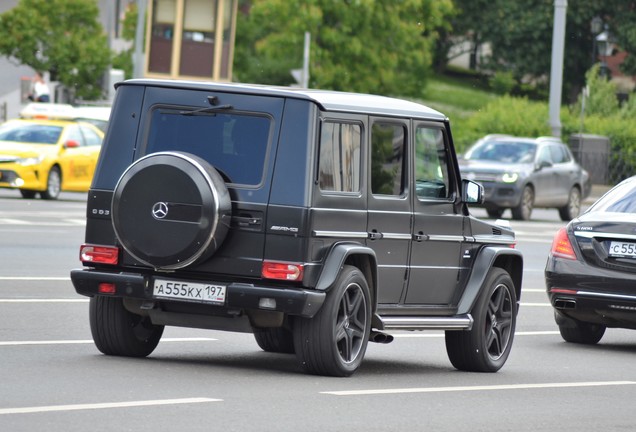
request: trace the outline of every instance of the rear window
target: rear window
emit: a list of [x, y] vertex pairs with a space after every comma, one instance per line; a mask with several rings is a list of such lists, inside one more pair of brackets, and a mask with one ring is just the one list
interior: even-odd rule
[[636, 177], [622, 182], [602, 197], [587, 210], [587, 212], [598, 211], [605, 212], [628, 213], [636, 213]]
[[206, 160], [219, 171], [228, 183], [243, 185], [259, 185], [262, 180], [267, 152], [271, 119], [265, 116], [249, 115], [233, 113], [198, 113], [187, 115], [181, 110], [157, 108], [153, 111], [146, 148], [146, 154], [163, 151], [181, 151], [194, 154]]

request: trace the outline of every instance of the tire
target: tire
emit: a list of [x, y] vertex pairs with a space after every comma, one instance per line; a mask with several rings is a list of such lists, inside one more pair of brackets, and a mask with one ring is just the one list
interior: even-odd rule
[[152, 353], [158, 344], [165, 326], [153, 325], [149, 318], [134, 314], [125, 309], [121, 298], [97, 296], [90, 299], [89, 319], [92, 336], [95, 344], [99, 351], [107, 355], [134, 357], [145, 357]]
[[278, 327], [276, 328], [254, 328], [254, 336], [257, 343], [262, 350], [267, 352], [291, 354], [295, 352], [294, 349], [293, 332], [284, 327]]
[[529, 220], [531, 216], [534, 204], [534, 189], [530, 186], [525, 186], [522, 192], [521, 198], [520, 202], [518, 206], [512, 208], [512, 213], [513, 219], [518, 220]]
[[569, 221], [575, 218], [579, 215], [581, 206], [581, 193], [578, 187], [574, 186], [570, 191], [567, 204], [563, 207], [558, 209], [560, 217], [562, 221]]
[[491, 209], [486, 209], [487, 214], [489, 218], [496, 219], [500, 218], [502, 215], [504, 211], [504, 209], [498, 208], [493, 208], [495, 209], [489, 208]]
[[504, 365], [511, 351], [516, 324], [517, 306], [516, 294], [512, 280], [507, 272], [499, 268], [492, 268], [484, 282], [483, 289], [473, 309], [473, 317], [474, 321], [471, 331], [446, 331], [445, 336], [447, 354], [454, 367], [460, 370], [478, 372], [496, 372]]
[[294, 342], [297, 359], [305, 370], [310, 374], [342, 377], [352, 375], [360, 366], [366, 350], [371, 326], [371, 310], [370, 291], [365, 276], [355, 267], [346, 264], [328, 294], [324, 304], [313, 318], [298, 318], [293, 322]]
[[48, 175], [47, 180], [46, 190], [41, 192], [40, 193], [41, 198], [47, 200], [54, 200], [58, 198], [61, 191], [61, 185], [62, 179], [60, 170], [58, 166], [53, 166], [50, 170]]
[[20, 192], [22, 197], [26, 199], [34, 199], [36, 196], [37, 192], [33, 190], [31, 190], [21, 189]]
[[228, 231], [231, 217], [231, 203], [228, 191], [220, 174], [204, 160], [194, 155], [180, 152], [160, 152], [143, 157], [131, 165], [120, 178], [114, 190], [111, 213], [115, 234], [125, 250], [140, 262], [156, 269], [167, 270], [180, 269], [209, 258], [221, 245]]
[[[572, 343], [591, 345], [597, 344], [601, 339], [605, 333], [606, 327], [599, 324], [594, 324], [577, 321], [572, 320], [569, 326], [567, 325], [559, 325], [559, 331], [564, 341]], [[575, 326], [571, 326], [573, 322]]]

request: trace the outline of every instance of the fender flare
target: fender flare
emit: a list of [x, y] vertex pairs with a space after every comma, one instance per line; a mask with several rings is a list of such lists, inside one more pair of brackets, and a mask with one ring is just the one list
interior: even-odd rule
[[375, 253], [371, 248], [355, 243], [337, 243], [332, 246], [325, 259], [323, 267], [316, 284], [315, 289], [319, 291], [326, 291], [332, 286], [341, 270], [350, 257], [365, 255], [369, 258], [371, 266], [369, 270], [361, 269], [365, 277], [372, 276], [368, 282], [375, 298], [375, 293], [377, 285], [377, 261]]
[[492, 267], [500, 267], [507, 271], [510, 275], [513, 281], [517, 295], [517, 302], [519, 302], [521, 292], [521, 288], [523, 265], [523, 257], [521, 251], [508, 247], [488, 246], [481, 249], [473, 264], [473, 268], [465, 289], [458, 305], [457, 315], [470, 313], [481, 291], [481, 288], [489, 272]]

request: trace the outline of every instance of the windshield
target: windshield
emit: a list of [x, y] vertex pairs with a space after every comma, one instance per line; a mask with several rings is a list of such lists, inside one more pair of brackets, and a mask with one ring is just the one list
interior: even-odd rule
[[534, 159], [536, 151], [536, 144], [528, 142], [489, 141], [485, 141], [476, 144], [467, 151], [464, 158], [468, 160], [483, 160], [507, 163], [531, 163]]
[[63, 128], [59, 126], [36, 124], [32, 124], [17, 122], [9, 122], [0, 126], [0, 140], [17, 142], [43, 144], [56, 144], [58, 141]]
[[268, 117], [252, 115], [241, 115], [233, 113], [205, 113], [198, 115], [184, 115], [184, 110], [164, 109], [155, 109], [152, 115], [150, 131], [147, 143], [146, 154], [162, 151], [181, 151], [194, 154], [206, 160], [220, 172], [227, 182], [235, 184], [258, 185], [262, 179], [269, 138], [270, 119]]
[[589, 208], [587, 212], [597, 211], [606, 212], [629, 213], [636, 213], [636, 178], [622, 182], [602, 197], [594, 204]]

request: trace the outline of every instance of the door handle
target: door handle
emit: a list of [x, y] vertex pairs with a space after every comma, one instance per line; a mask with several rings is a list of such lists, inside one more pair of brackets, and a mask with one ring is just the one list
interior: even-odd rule
[[414, 242], [415, 241], [419, 242], [423, 241], [428, 240], [429, 236], [428, 236], [421, 231], [416, 234], [413, 235]]
[[368, 238], [372, 240], [382, 239], [383, 238], [383, 234], [382, 233], [375, 230], [372, 230], [374, 231], [368, 233]]

